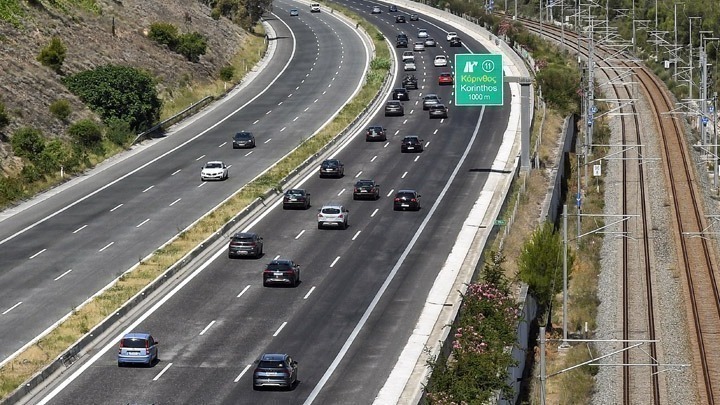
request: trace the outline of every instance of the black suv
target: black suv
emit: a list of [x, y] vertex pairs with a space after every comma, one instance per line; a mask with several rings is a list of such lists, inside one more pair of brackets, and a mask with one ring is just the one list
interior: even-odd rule
[[263, 286], [267, 286], [274, 283], [287, 284], [293, 286], [297, 286], [300, 282], [300, 266], [291, 260], [281, 259], [276, 259], [267, 264], [263, 272]]
[[460, 38], [456, 37], [450, 39], [449, 46], [452, 47], [460, 47], [462, 46], [462, 42]]
[[423, 143], [424, 141], [417, 136], [405, 136], [401, 142], [401, 153], [410, 152], [422, 152], [424, 148]]
[[344, 166], [339, 160], [335, 159], [328, 159], [323, 161], [320, 168], [319, 173], [320, 177], [327, 177], [325, 176], [337, 177], [339, 178], [344, 176]]
[[228, 258], [233, 258], [241, 256], [251, 256], [255, 258], [261, 257], [263, 253], [263, 239], [257, 233], [237, 233], [233, 235], [229, 244], [228, 253]]
[[252, 133], [244, 131], [235, 134], [233, 138], [233, 144], [232, 142], [233, 149], [242, 148], [252, 148], [256, 146], [255, 139]]
[[393, 204], [394, 211], [403, 210], [411, 210], [416, 211], [420, 210], [420, 195], [414, 190], [400, 190], [396, 193]]
[[405, 16], [401, 15], [397, 15], [399, 16], [396, 16], [395, 21], [397, 23], [406, 23], [406, 21]]
[[404, 108], [400, 101], [393, 100], [391, 101], [387, 101], [385, 108], [385, 113], [384, 111], [385, 116], [404, 116]]
[[410, 14], [410, 18], [409, 16], [410, 21], [418, 21], [419, 19], [418, 14]]
[[396, 5], [390, 5], [389, 8], [389, 12], [397, 12], [398, 10]]
[[353, 193], [353, 199], [356, 200], [364, 198], [369, 198], [377, 201], [380, 197], [380, 185], [376, 184], [374, 180], [364, 179], [366, 180], [360, 180], [355, 183]]
[[310, 200], [310, 194], [303, 189], [289, 189], [284, 193], [283, 200], [283, 209], [293, 208], [296, 207], [300, 207], [304, 209], [308, 209], [311, 205]]
[[402, 84], [404, 88], [408, 90], [412, 89], [417, 90], [418, 88], [418, 82], [417, 78], [413, 75], [406, 75], [403, 79]]
[[429, 107], [429, 118], [448, 118], [448, 108], [443, 104], [436, 104]]
[[398, 34], [396, 40], [396, 47], [399, 48], [407, 48], [408, 46], [408, 38], [406, 34]]
[[392, 97], [393, 100], [409, 101], [410, 97], [408, 91], [404, 88], [397, 88], [393, 90]]
[[373, 141], [387, 141], [386, 130], [381, 126], [369, 126], [366, 131], [366, 142]]

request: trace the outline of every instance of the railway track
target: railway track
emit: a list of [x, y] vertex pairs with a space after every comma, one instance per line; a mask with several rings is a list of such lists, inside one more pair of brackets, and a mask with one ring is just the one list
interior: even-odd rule
[[[669, 191], [677, 256], [677, 267], [685, 276], [684, 287], [688, 309], [695, 333], [691, 335], [694, 352], [693, 368], [696, 374], [700, 403], [714, 404], [720, 389], [720, 354], [720, 297], [717, 280], [711, 269], [716, 268], [715, 246], [700, 233], [707, 227], [702, 205], [702, 191], [698, 189], [691, 158], [680, 120], [668, 113], [674, 108], [673, 99], [666, 93], [664, 84], [643, 66], [627, 61], [619, 61], [615, 67], [607, 65], [607, 71], [619, 74], [620, 65], [635, 72], [634, 76], [649, 102], [660, 138], [663, 169]], [[622, 286], [623, 290], [623, 339], [634, 339], [632, 329], [637, 327], [637, 317], [631, 309], [637, 308], [638, 291], [631, 291], [629, 280], [644, 280], [645, 321], [644, 330], [647, 334], [643, 339], [656, 340], [656, 331], [654, 311], [653, 281], [648, 204], [642, 160], [629, 156], [627, 149], [623, 154], [622, 207], [625, 214], [637, 213], [642, 237], [641, 246], [633, 247], [627, 237], [623, 238]], [[623, 367], [623, 404], [648, 403], [651, 394], [653, 404], [658, 404], [666, 397], [661, 394], [657, 365], [643, 371], [639, 368]], [[621, 116], [623, 145], [631, 144], [642, 145], [642, 132], [637, 110], [633, 104], [631, 115]], [[545, 24], [541, 28], [538, 22], [520, 18], [529, 31], [543, 36], [559, 43], [561, 36], [560, 28]], [[584, 40], [579, 41], [576, 33], [565, 30], [563, 44], [587, 58], [588, 50]], [[631, 98], [625, 86], [612, 85], [618, 99]], [[658, 360], [656, 344], [650, 343], [650, 357]], [[625, 350], [622, 363], [632, 363], [631, 353]], [[634, 197], [631, 186], [637, 180], [639, 197]], [[628, 233], [628, 221], [623, 221], [623, 232]], [[651, 393], [646, 393], [646, 381], [651, 383]], [[601, 46], [595, 51], [603, 52]]]

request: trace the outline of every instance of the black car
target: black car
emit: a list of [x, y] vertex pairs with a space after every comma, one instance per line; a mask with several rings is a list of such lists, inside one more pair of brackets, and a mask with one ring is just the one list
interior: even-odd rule
[[399, 16], [396, 16], [395, 21], [397, 23], [406, 23], [406, 21], [405, 16], [401, 15], [397, 15]]
[[255, 258], [261, 257], [263, 253], [263, 238], [258, 235], [259, 234], [247, 232], [248, 233], [237, 233], [232, 236], [228, 249], [228, 258], [243, 257], [247, 257], [251, 256]]
[[393, 90], [392, 97], [393, 100], [409, 101], [410, 97], [409, 96], [409, 92], [404, 88], [397, 88]]
[[409, 16], [410, 21], [418, 21], [419, 19], [418, 15], [416, 14], [410, 14], [410, 18]]
[[366, 142], [375, 141], [387, 141], [386, 129], [381, 126], [369, 126], [366, 131]]
[[449, 46], [452, 47], [460, 47], [462, 46], [462, 42], [460, 38], [456, 37], [453, 37], [449, 42]]
[[356, 200], [365, 198], [369, 198], [375, 200], [380, 199], [380, 185], [376, 184], [374, 180], [364, 179], [366, 180], [359, 180], [355, 183], [353, 193], [353, 199]]
[[403, 79], [402, 84], [404, 88], [408, 90], [412, 89], [417, 90], [418, 88], [418, 82], [417, 78], [413, 75], [406, 75]]
[[385, 108], [385, 116], [404, 116], [404, 108], [400, 101], [394, 100], [390, 101], [387, 101]]
[[252, 133], [244, 131], [235, 134], [233, 138], [233, 144], [232, 142], [233, 149], [244, 148], [252, 148], [256, 146], [255, 139]]
[[396, 194], [393, 203], [395, 211], [402, 210], [410, 210], [417, 211], [421, 209], [420, 202], [420, 195], [414, 190], [399, 190]]
[[310, 198], [310, 194], [303, 189], [289, 189], [284, 193], [283, 198], [283, 209], [298, 207], [304, 209], [308, 209], [311, 205]]
[[408, 38], [406, 34], [398, 34], [396, 40], [396, 47], [399, 48], [407, 48], [408, 46]]
[[398, 10], [396, 6], [397, 5], [390, 5], [388, 9], [390, 13], [391, 12], [397, 12]]
[[320, 167], [319, 172], [320, 177], [324, 177], [328, 176], [335, 177], [344, 177], [344, 166], [339, 160], [335, 159], [328, 159], [323, 161]]
[[288, 389], [292, 389], [297, 382], [298, 374], [298, 363], [286, 354], [269, 354], [264, 354], [256, 362], [256, 366], [253, 372], [253, 389], [257, 390], [266, 387], [278, 387]]
[[417, 136], [405, 136], [401, 142], [401, 153], [410, 152], [422, 152], [424, 148], [423, 143], [424, 141]]
[[300, 266], [291, 260], [281, 259], [277, 259], [268, 263], [263, 271], [263, 286], [267, 286], [276, 283], [297, 286], [300, 282]]
[[429, 107], [429, 118], [448, 118], [448, 108], [443, 104], [436, 104]]

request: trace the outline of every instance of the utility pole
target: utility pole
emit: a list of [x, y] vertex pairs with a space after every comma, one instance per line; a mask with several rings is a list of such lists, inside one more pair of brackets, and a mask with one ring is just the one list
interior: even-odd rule
[[568, 334], [567, 317], [568, 319], [567, 310], [568, 295], [567, 258], [568, 243], [567, 230], [567, 204], [563, 204], [563, 209], [563, 283], [563, 341], [560, 347], [563, 348], [568, 348], [570, 347], [567, 336]]
[[689, 17], [689, 61], [689, 65], [690, 71], [688, 83], [689, 91], [689, 99], [693, 100], [693, 95], [694, 79], [693, 75], [694, 71], [693, 42], [692, 29], [693, 23], [693, 19], [702, 19], [702, 17], [696, 17]]

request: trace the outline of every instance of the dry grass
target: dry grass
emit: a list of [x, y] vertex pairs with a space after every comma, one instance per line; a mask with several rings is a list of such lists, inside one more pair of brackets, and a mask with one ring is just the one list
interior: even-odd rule
[[[358, 95], [331, 124], [322, 129], [317, 135], [304, 141], [300, 147], [274, 166], [260, 178], [240, 189], [238, 193], [216, 210], [202, 218], [193, 228], [182, 233], [168, 245], [158, 250], [147, 260], [138, 264], [136, 268], [122, 275], [114, 285], [87, 304], [73, 313], [68, 319], [42, 339], [0, 369], [0, 397], [4, 398], [19, 386], [59, 356], [93, 327], [111, 314], [115, 313], [117, 309], [163, 273], [172, 265], [215, 232], [231, 218], [269, 190], [277, 188], [280, 181], [299, 165], [319, 150], [336, 136], [340, 130], [346, 127], [364, 107], [368, 105], [380, 88], [381, 83], [369, 82]], [[386, 44], [374, 35], [373, 27], [366, 28], [374, 40], [377, 53], [389, 54]]]

